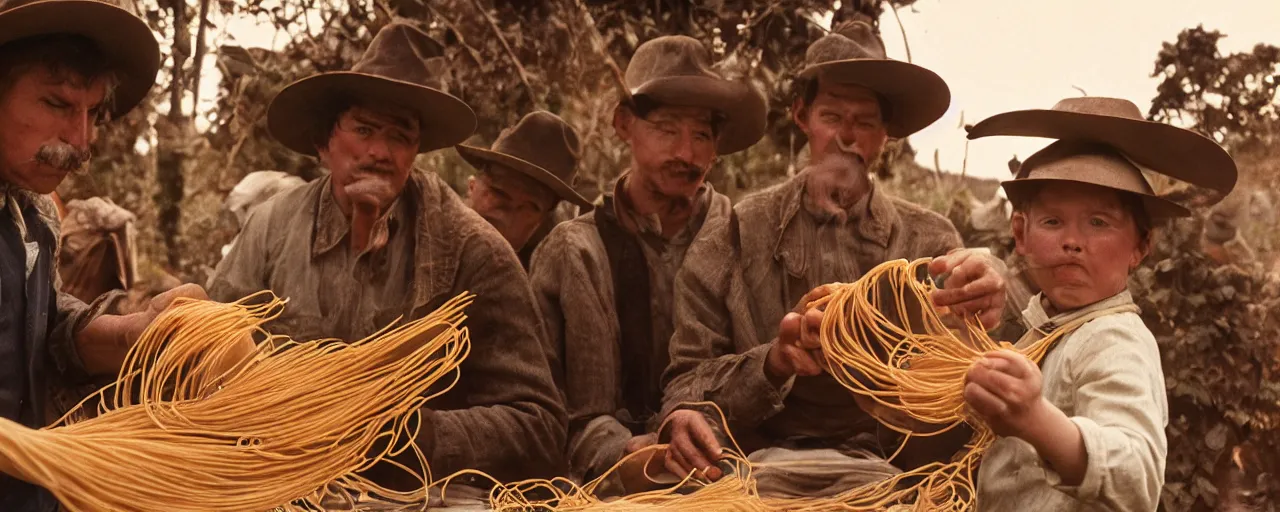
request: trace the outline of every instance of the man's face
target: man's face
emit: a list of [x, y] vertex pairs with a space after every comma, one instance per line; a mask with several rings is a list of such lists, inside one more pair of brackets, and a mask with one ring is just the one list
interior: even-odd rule
[[40, 194], [52, 193], [69, 173], [82, 170], [87, 166], [99, 123], [108, 118], [105, 102], [109, 87], [107, 79], [86, 80], [77, 76], [58, 76], [42, 65], [20, 72], [6, 91], [0, 92], [0, 178], [13, 185]]
[[1089, 305], [1113, 296], [1125, 288], [1130, 270], [1136, 267], [1146, 255], [1146, 244], [1140, 240], [1134, 219], [1115, 190], [1082, 183], [1063, 182], [1052, 185], [1052, 193], [1041, 190], [1025, 211], [1015, 212], [1012, 222], [1017, 252], [1026, 258], [1031, 278], [1056, 308], [1065, 311]]
[[468, 205], [495, 227], [517, 252], [521, 250], [546, 219], [558, 200], [550, 189], [530, 177], [511, 169], [491, 164], [487, 170], [469, 179], [468, 186]]
[[876, 94], [861, 86], [837, 83], [819, 78], [818, 92], [812, 104], [805, 106], [802, 99], [797, 99], [793, 106], [794, 121], [808, 137], [812, 164], [820, 164], [827, 155], [840, 151], [842, 145], [861, 159], [864, 166], [869, 166], [879, 157], [888, 139], [887, 130]]
[[713, 127], [713, 113], [709, 108], [674, 106], [662, 106], [650, 112], [646, 118], [635, 116], [629, 108], [619, 108], [615, 120], [615, 126], [620, 137], [630, 145], [632, 156], [632, 173], [638, 184], [666, 197], [689, 199], [696, 195], [717, 156], [717, 135]]
[[376, 207], [377, 211], [382, 211], [401, 195], [419, 148], [419, 120], [407, 112], [389, 108], [376, 108], [355, 106], [340, 115], [326, 147], [317, 147], [320, 160], [331, 172], [334, 196], [341, 207], [349, 213], [352, 207]]

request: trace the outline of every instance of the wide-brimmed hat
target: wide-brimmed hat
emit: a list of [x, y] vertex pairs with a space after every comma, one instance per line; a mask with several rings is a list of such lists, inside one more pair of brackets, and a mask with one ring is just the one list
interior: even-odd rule
[[1165, 124], [1144, 120], [1137, 106], [1128, 100], [1100, 97], [1081, 97], [1061, 100], [1050, 110], [1024, 110], [998, 114], [980, 122], [968, 130], [969, 139], [991, 136], [1020, 136], [1098, 142], [1112, 147], [1140, 166], [1194, 185], [1214, 190], [1224, 196], [1234, 188], [1237, 178], [1237, 166], [1228, 153], [1214, 141], [1192, 131]]
[[441, 45], [419, 29], [409, 24], [397, 22], [388, 25], [379, 32], [358, 62], [348, 71], [322, 73], [296, 81], [285, 88], [274, 98], [268, 110], [268, 127], [273, 136], [285, 146], [299, 153], [316, 156], [316, 131], [330, 128], [321, 124], [327, 122], [325, 104], [342, 100], [375, 103], [390, 103], [404, 108], [415, 114], [420, 122], [419, 152], [423, 153], [461, 143], [474, 132], [477, 120], [473, 110], [461, 100], [447, 93], [445, 83], [446, 66]]
[[548, 187], [560, 198], [582, 206], [590, 206], [590, 202], [575, 191], [572, 186], [577, 172], [577, 166], [581, 152], [581, 144], [574, 128], [554, 114], [544, 111], [538, 111], [525, 115], [514, 127], [503, 130], [489, 149], [459, 144], [456, 149], [463, 158], [474, 167], [480, 168], [489, 163], [501, 165], [526, 175]]
[[881, 96], [889, 104], [890, 112], [885, 112], [887, 134], [897, 138], [906, 137], [928, 126], [943, 116], [950, 105], [951, 93], [945, 81], [935, 73], [920, 66], [887, 58], [883, 41], [869, 24], [859, 21], [846, 24], [816, 41], [806, 50], [804, 67], [798, 75], [805, 79], [822, 79], [834, 82], [862, 86]]
[[127, 10], [107, 1], [90, 0], [0, 0], [0, 45], [31, 37], [58, 34], [69, 34], [83, 36], [96, 43], [99, 49], [111, 60], [112, 67], [118, 71], [120, 82], [116, 88], [112, 112], [113, 117], [122, 117], [140, 103], [154, 85], [161, 61], [159, 45], [152, 31], [143, 20]]
[[1010, 199], [1016, 203], [1027, 200], [1034, 191], [1038, 191], [1045, 183], [1076, 182], [1100, 186], [1135, 195], [1142, 201], [1145, 210], [1150, 217], [1157, 220], [1190, 215], [1190, 211], [1181, 205], [1158, 196], [1144, 176], [1141, 167], [1133, 162], [1111, 146], [1101, 143], [1076, 139], [1056, 141], [1028, 158], [1022, 165], [1015, 179], [1003, 182], [1002, 186]]
[[631, 96], [647, 96], [660, 104], [711, 108], [725, 119], [719, 131], [718, 153], [722, 155], [734, 153], [748, 148], [756, 143], [765, 133], [768, 107], [764, 96], [757, 88], [745, 82], [727, 80], [712, 68], [711, 55], [701, 42], [686, 36], [662, 36], [648, 41], [640, 45], [629, 62], [625, 74], [625, 84]]

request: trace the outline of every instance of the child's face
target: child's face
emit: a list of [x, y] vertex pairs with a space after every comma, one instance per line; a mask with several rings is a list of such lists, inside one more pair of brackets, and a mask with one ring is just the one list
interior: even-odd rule
[[1112, 189], [1083, 183], [1061, 182], [1042, 188], [1026, 210], [1015, 213], [1012, 224], [1017, 252], [1027, 260], [1031, 277], [1057, 310], [1069, 310], [1089, 305], [1115, 295], [1126, 287], [1129, 272], [1139, 264], [1146, 254], [1146, 244], [1140, 240], [1135, 222], [1130, 212], [1122, 203], [1120, 193]]

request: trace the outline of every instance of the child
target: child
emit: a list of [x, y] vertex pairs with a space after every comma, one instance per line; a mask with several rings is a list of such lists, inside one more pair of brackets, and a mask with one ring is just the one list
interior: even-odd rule
[[1226, 193], [1234, 186], [1236, 169], [1229, 156], [1214, 142], [1188, 131], [1143, 120], [1132, 102], [1102, 98], [1077, 98], [1061, 102], [1051, 110], [1010, 112], [984, 121], [971, 130], [970, 139], [990, 135], [1025, 135], [1060, 139], [1026, 160], [1015, 179], [1002, 184], [1014, 206], [1012, 226], [1017, 251], [1027, 261], [1029, 275], [1040, 290], [1022, 314], [1031, 331], [1018, 342], [1020, 348], [1077, 319], [1087, 323], [1057, 342], [1039, 367], [1019, 353], [1007, 350], [987, 354], [968, 372], [965, 396], [968, 406], [1000, 435], [983, 460], [978, 479], [978, 508], [985, 511], [1156, 510], [1164, 478], [1167, 444], [1164, 430], [1169, 416], [1157, 342], [1141, 320], [1127, 288], [1127, 278], [1150, 251], [1153, 222], [1190, 215], [1187, 209], [1155, 196], [1140, 169], [1144, 168]]

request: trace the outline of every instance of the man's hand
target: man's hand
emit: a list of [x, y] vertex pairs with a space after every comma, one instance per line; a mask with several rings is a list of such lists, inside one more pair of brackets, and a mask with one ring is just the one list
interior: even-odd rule
[[697, 475], [710, 480], [718, 480], [722, 475], [722, 471], [713, 464], [722, 458], [721, 447], [712, 428], [701, 412], [690, 410], [676, 410], [669, 415], [664, 427], [670, 434], [670, 442], [665, 454], [665, 465], [668, 471], [682, 478], [694, 471]]
[[387, 242], [376, 238], [375, 225], [385, 210], [394, 200], [397, 192], [387, 181], [377, 178], [366, 178], [345, 185], [344, 190], [351, 203], [351, 244], [357, 254], [368, 249], [378, 249]]
[[929, 267], [930, 274], [936, 276], [946, 276], [941, 289], [934, 290], [931, 295], [935, 308], [946, 308], [960, 319], [977, 318], [985, 329], [989, 330], [998, 326], [1005, 306], [1006, 282], [1002, 274], [1003, 266], [990, 252], [978, 249], [962, 249], [931, 260]]
[[811, 304], [829, 296], [831, 292], [830, 285], [822, 285], [808, 292], [780, 322], [778, 337], [773, 343], [766, 357], [765, 370], [771, 381], [778, 385], [795, 375], [806, 376], [814, 376], [823, 373], [827, 365], [821, 354], [820, 331], [825, 307], [810, 307]]
[[145, 311], [122, 316], [114, 315], [102, 315], [90, 321], [82, 330], [75, 334], [75, 344], [85, 370], [91, 375], [108, 375], [117, 373], [128, 352], [152, 321], [161, 313], [171, 307], [175, 300], [183, 297], [207, 301], [208, 297], [201, 285], [187, 284], [174, 288], [154, 297]]

